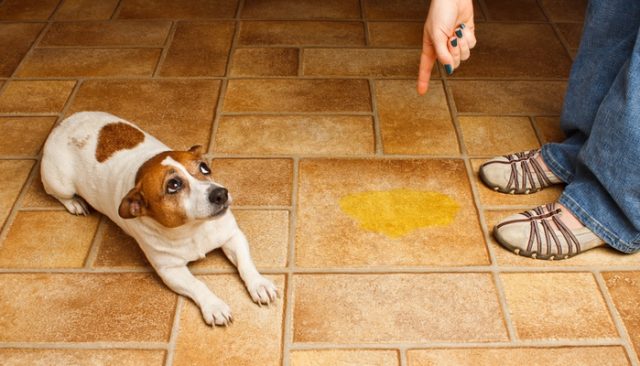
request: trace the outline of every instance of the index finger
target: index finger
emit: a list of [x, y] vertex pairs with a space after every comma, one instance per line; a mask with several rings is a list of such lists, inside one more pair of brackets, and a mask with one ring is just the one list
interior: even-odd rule
[[417, 90], [420, 95], [423, 95], [427, 92], [431, 75], [431, 72], [435, 62], [436, 58], [435, 54], [432, 48], [429, 50], [424, 50], [421, 54], [417, 86]]

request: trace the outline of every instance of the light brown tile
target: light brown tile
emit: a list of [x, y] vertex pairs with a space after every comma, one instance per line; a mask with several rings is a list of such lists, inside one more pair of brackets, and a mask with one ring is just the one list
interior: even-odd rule
[[101, 22], [57, 22], [52, 24], [38, 46], [42, 47], [53, 46], [74, 46], [78, 47], [87, 46], [155, 46], [162, 47], [169, 32], [172, 23], [165, 21], [105, 21]]
[[486, 348], [409, 350], [407, 356], [408, 366], [441, 366], [454, 364], [460, 366], [491, 365], [516, 366], [523, 365], [550, 366], [562, 366], [568, 363], [575, 365], [592, 366], [606, 366], [629, 365], [624, 348], [619, 346], [602, 346], [598, 347], [569, 347], [547, 348]]
[[617, 333], [597, 284], [591, 273], [504, 273], [500, 276], [503, 283], [507, 304], [517, 335], [518, 339], [605, 339], [618, 338]]
[[465, 112], [495, 114], [547, 114], [559, 115], [561, 110], [567, 82], [561, 81], [460, 81], [456, 80], [449, 82], [458, 112]]
[[[461, 160], [329, 160], [301, 160], [299, 171], [296, 240], [296, 264], [301, 267], [323, 268], [333, 267], [485, 265], [489, 262], [467, 179], [464, 165]], [[353, 217], [343, 208], [347, 199], [355, 206], [358, 202], [349, 195], [390, 191], [388, 198], [380, 198], [384, 209], [368, 204], [364, 197], [361, 205], [362, 214]], [[383, 220], [370, 222], [365, 215], [368, 209]], [[442, 220], [437, 223], [430, 221], [435, 217]]]
[[300, 0], [296, 1], [282, 0], [246, 0], [241, 13], [241, 18], [278, 19], [347, 19], [360, 18], [360, 6], [358, 0]]
[[4, 0], [0, 5], [0, 20], [45, 20], [49, 18], [57, 6], [60, 0]]
[[261, 79], [237, 80], [229, 80], [224, 102], [224, 112], [365, 112], [371, 111], [369, 84], [366, 80], [344, 79]]
[[564, 141], [566, 137], [564, 133], [560, 127], [560, 117], [535, 117], [534, 122], [541, 134], [542, 141], [543, 143], [556, 142], [560, 142]]
[[499, 155], [503, 155], [515, 152], [534, 149], [540, 146], [529, 117], [492, 117], [459, 117], [459, 121], [462, 132], [465, 145], [469, 155], [495, 156]]
[[364, 0], [365, 17], [369, 19], [401, 19], [422, 20], [426, 19], [428, 9], [428, 5], [422, 0], [397, 0], [393, 1], [379, 0]]
[[242, 21], [240, 27], [240, 32], [238, 41], [240, 45], [271, 45], [294, 46], [308, 45], [321, 46], [339, 45], [342, 46], [365, 46], [364, 24], [360, 22], [303, 21]]
[[0, 49], [3, 49], [0, 53], [0, 77], [7, 77], [11, 76], [30, 47], [40, 32], [44, 27], [44, 23], [0, 23]]
[[432, 82], [428, 93], [422, 97], [417, 94], [415, 80], [388, 80], [388, 81], [375, 81], [376, 98], [384, 152], [388, 154], [439, 154], [458, 155], [459, 151], [457, 139], [451, 118], [444, 90], [440, 82]]
[[[354, 274], [350, 275], [295, 275], [293, 281], [293, 341], [301, 343], [339, 343], [344, 344], [454, 341], [458, 342], [471, 341], [503, 341], [508, 340], [494, 284], [489, 274], [402, 274], [366, 275]], [[340, 316], [340, 321], [335, 321], [336, 309], [346, 316]]]
[[0, 96], [0, 113], [7, 113], [20, 112], [27, 113], [57, 113], [62, 110], [76, 83], [75, 81], [25, 81], [19, 80], [9, 82]]
[[293, 172], [293, 162], [289, 159], [214, 159], [211, 164], [212, 172], [215, 180], [226, 187], [233, 198], [233, 204], [238, 206], [249, 205], [253, 206], [278, 205], [287, 206], [291, 204], [291, 199]]
[[139, 49], [36, 49], [27, 57], [18, 71], [18, 75], [22, 77], [84, 77], [107, 76], [151, 76], [155, 68], [161, 53], [161, 49], [151, 49], [147, 48]]
[[151, 268], [144, 254], [135, 240], [127, 234], [115, 224], [107, 218], [103, 218], [103, 230], [100, 237], [98, 238], [99, 246], [98, 252], [94, 261], [91, 265], [95, 267], [129, 268], [144, 267]]
[[375, 49], [371, 48], [361, 49], [329, 48], [331, 49], [314, 48], [304, 50], [303, 57], [303, 74], [310, 76], [353, 76], [376, 77], [411, 77], [417, 76], [420, 56], [420, 50], [400, 49]]
[[541, 9], [538, 5], [536, 0], [484, 0], [485, 7], [488, 11], [488, 18], [493, 21], [497, 20], [516, 21], [546, 21], [546, 18]]
[[172, 148], [177, 149], [186, 149], [197, 144], [208, 145], [219, 91], [220, 82], [215, 80], [90, 80], [84, 82], [80, 88], [68, 113], [90, 110], [100, 110], [109, 112], [134, 123]]
[[0, 274], [0, 307], [3, 312], [3, 330], [0, 334], [0, 342], [100, 342], [109, 341], [168, 342], [177, 300], [177, 296], [163, 285], [158, 278], [150, 274], [92, 274], [88, 273], [68, 274], [41, 274]]
[[573, 49], [577, 49], [579, 46], [582, 34], [583, 28], [583, 23], [557, 23], [556, 25], [564, 38], [567, 42], [568, 46]]
[[24, 197], [22, 201], [22, 207], [29, 208], [63, 208], [62, 204], [54, 198], [46, 193], [41, 180], [40, 171], [38, 166], [36, 174]]
[[374, 135], [372, 118], [368, 116], [262, 116], [241, 115], [243, 116], [224, 116], [220, 119], [217, 131], [215, 147], [215, 152], [242, 154], [289, 154], [312, 155], [339, 154], [337, 155], [370, 154], [374, 153]]
[[3, 173], [0, 179], [0, 184], [3, 188], [0, 191], [0, 227], [2, 227], [23, 187], [24, 184], [27, 179], [34, 164], [34, 161], [30, 160], [0, 160], [0, 169]]
[[542, 0], [541, 3], [550, 19], [555, 22], [570, 21], [583, 21], [587, 6], [587, 0]]
[[0, 362], [5, 366], [32, 365], [34, 366], [57, 365], [75, 366], [84, 365], [123, 365], [121, 366], [155, 365], [159, 366], [164, 365], [165, 351], [161, 350], [134, 350], [112, 349], [15, 349], [0, 349]]
[[2, 131], [0, 138], [0, 155], [24, 155], [33, 156], [37, 155], [51, 129], [56, 121], [56, 117], [0, 117], [0, 131]]
[[299, 62], [298, 58], [299, 50], [296, 48], [239, 48], [234, 51], [230, 74], [232, 76], [296, 76], [298, 73], [298, 66]]
[[607, 287], [617, 310], [624, 323], [627, 332], [635, 349], [635, 353], [640, 353], [640, 318], [638, 315], [637, 301], [640, 296], [640, 272], [608, 272], [602, 274], [606, 282]]
[[399, 361], [399, 356], [396, 350], [295, 350], [290, 353], [291, 366], [301, 366], [314, 365], [318, 366], [325, 365], [343, 366], [352, 365], [383, 366], [397, 366]]
[[[173, 364], [177, 366], [186, 365], [232, 365], [236, 366], [251, 365], [280, 365], [282, 357], [282, 345], [283, 299], [279, 299], [269, 307], [260, 307], [252, 302], [243, 284], [237, 275], [200, 276], [201, 278], [214, 292], [218, 296], [232, 308], [234, 323], [226, 328], [212, 329], [204, 323], [200, 310], [190, 301], [186, 303], [180, 315], [180, 325]], [[281, 293], [286, 293], [284, 276], [268, 276], [276, 285]]]
[[227, 61], [235, 26], [233, 22], [209, 22], [187, 23], [180, 22], [177, 26], [174, 37], [162, 67], [160, 74], [164, 76], [221, 76], [225, 75]]
[[180, 1], [170, 0], [123, 0], [118, 17], [133, 19], [137, 18], [148, 19], [152, 18], [173, 19], [189, 19], [232, 18], [235, 16], [238, 5], [238, 0], [184, 0]]
[[369, 22], [368, 27], [371, 45], [379, 47], [389, 46], [396, 47], [414, 47], [418, 48], [422, 46], [422, 41], [424, 22]]
[[0, 249], [0, 266], [7, 268], [78, 268], [83, 266], [85, 258], [90, 248], [99, 220], [98, 215], [82, 216], [75, 216], [65, 211], [40, 211], [36, 212], [18, 212]]
[[105, 0], [101, 1], [87, 0], [64, 0], [62, 4], [55, 13], [54, 18], [57, 20], [106, 20], [110, 19], [116, 8], [120, 0]]

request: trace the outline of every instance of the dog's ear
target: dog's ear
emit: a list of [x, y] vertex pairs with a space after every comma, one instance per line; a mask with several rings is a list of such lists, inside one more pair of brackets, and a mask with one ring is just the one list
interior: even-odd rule
[[200, 157], [203, 155], [204, 151], [204, 149], [202, 145], [193, 145], [188, 151], [197, 156]]
[[146, 215], [146, 202], [143, 194], [141, 190], [139, 185], [137, 185], [123, 198], [120, 204], [118, 213], [121, 218], [125, 219], [129, 219]]

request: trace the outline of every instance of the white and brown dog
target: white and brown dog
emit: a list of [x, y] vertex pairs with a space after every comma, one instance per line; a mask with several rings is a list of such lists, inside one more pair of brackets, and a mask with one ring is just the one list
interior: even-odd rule
[[87, 203], [107, 216], [137, 241], [148, 259], [165, 284], [177, 293], [190, 297], [199, 307], [207, 324], [225, 325], [232, 320], [230, 307], [211, 292], [204, 283], [194, 277], [187, 267], [188, 262], [204, 258], [206, 253], [220, 247], [232, 263], [236, 266], [253, 300], [259, 304], [267, 304], [275, 300], [278, 291], [273, 283], [259, 274], [250, 256], [247, 240], [239, 228], [229, 208], [231, 200], [227, 190], [213, 181], [210, 169], [202, 157], [202, 146], [195, 146], [187, 151], [173, 151], [161, 142], [130, 123], [108, 113], [96, 112], [81, 112], [67, 118], [51, 132], [44, 147], [41, 168], [42, 181], [46, 192], [59, 200], [71, 214], [84, 215], [88, 213]]

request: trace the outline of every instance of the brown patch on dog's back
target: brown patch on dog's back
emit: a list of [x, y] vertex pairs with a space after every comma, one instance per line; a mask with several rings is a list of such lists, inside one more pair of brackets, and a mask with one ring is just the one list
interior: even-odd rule
[[143, 132], [128, 124], [121, 122], [115, 122], [103, 126], [99, 134], [96, 150], [96, 157], [97, 161], [102, 163], [111, 157], [115, 153], [120, 150], [131, 149], [143, 142], [145, 137]]

